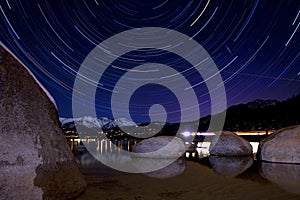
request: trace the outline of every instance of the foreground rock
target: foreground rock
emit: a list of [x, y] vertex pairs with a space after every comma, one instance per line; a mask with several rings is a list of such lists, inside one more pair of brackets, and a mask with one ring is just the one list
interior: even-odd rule
[[296, 194], [300, 194], [300, 189], [299, 191], [300, 185], [300, 165], [292, 164], [272, 163], [262, 162], [260, 166], [260, 173], [264, 178], [277, 185], [284, 190], [288, 192]]
[[58, 115], [54, 104], [46, 94], [26, 68], [21, 64], [3, 48], [0, 45], [0, 144], [1, 148], [0, 159], [0, 199], [61, 199], [74, 198], [84, 191], [86, 184], [75, 162], [72, 154], [66, 142], [62, 131], [59, 126]]
[[133, 152], [138, 154], [135, 154], [136, 157], [151, 158], [157, 158], [161, 159], [168, 158], [174, 159], [181, 157], [182, 155], [185, 151], [185, 147], [184, 143], [180, 138], [168, 136], [161, 136], [157, 137], [151, 137], [153, 138], [143, 140], [137, 144], [133, 146], [132, 151]]
[[215, 143], [211, 145], [209, 151], [211, 155], [222, 156], [248, 156], [252, 155], [252, 147], [250, 143], [244, 139], [233, 133], [228, 131], [222, 131], [222, 132], [218, 139]]
[[251, 167], [253, 163], [253, 159], [252, 156], [234, 157], [226, 157], [214, 156], [210, 156], [209, 159], [210, 164], [211, 164], [214, 171], [214, 172], [220, 176], [229, 177], [233, 177], [237, 176], [241, 174], [245, 171], [250, 167]]
[[185, 151], [185, 147], [184, 143], [180, 138], [168, 136], [161, 136], [157, 137], [151, 137], [153, 138], [143, 140], [132, 147], [131, 159], [134, 166], [136, 172], [143, 173], [151, 177], [160, 178], [168, 178], [179, 175], [184, 171], [185, 167], [185, 163], [180, 159]]
[[257, 157], [260, 160], [272, 162], [289, 163], [300, 163], [300, 125], [296, 126], [294, 126], [286, 128], [279, 130], [260, 142], [258, 150]]

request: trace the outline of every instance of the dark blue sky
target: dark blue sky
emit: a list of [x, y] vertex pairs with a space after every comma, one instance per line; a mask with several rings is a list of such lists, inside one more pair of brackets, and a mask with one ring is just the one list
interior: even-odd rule
[[[172, 0], [135, 1], [131, 0], [108, 1], [104, 0], [85, 0], [71, 1], [67, 0], [53, 1], [42, 0], [28, 1], [7, 0], [0, 2], [0, 40], [26, 64], [53, 96], [57, 103], [60, 116], [72, 116], [72, 89], [77, 71], [84, 59], [94, 47], [113, 35], [133, 28], [144, 27], [162, 27], [176, 30], [185, 34], [197, 41], [203, 46], [213, 59], [220, 71], [225, 84], [228, 105], [243, 103], [256, 99], [285, 99], [300, 92], [300, 13], [300, 1], [294, 0], [206, 0], [202, 1]], [[131, 102], [132, 111], [136, 120], [146, 120], [147, 110], [151, 104], [150, 99], [155, 103], [160, 103], [166, 106], [168, 113], [175, 113], [179, 111], [178, 103], [171, 92], [153, 85], [142, 88], [133, 95]], [[133, 53], [113, 63], [118, 67], [131, 68], [146, 61], [151, 62], [158, 62], [169, 65], [179, 71], [190, 67], [188, 62], [168, 53], [154, 52], [152, 56]], [[210, 114], [210, 100], [205, 83], [196, 88], [200, 110], [203, 115]], [[112, 117], [110, 107], [110, 96], [109, 92], [104, 93], [98, 92], [96, 109], [104, 116]], [[106, 84], [113, 87], [122, 74], [110, 68], [107, 72], [111, 78], [106, 79]], [[190, 74], [189, 81], [196, 83], [203, 81], [197, 74]], [[174, 115], [174, 121], [179, 116]]]

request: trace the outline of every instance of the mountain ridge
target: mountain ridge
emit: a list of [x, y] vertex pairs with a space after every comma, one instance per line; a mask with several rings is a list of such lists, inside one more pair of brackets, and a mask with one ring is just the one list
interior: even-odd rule
[[[300, 109], [300, 92], [299, 94], [287, 99], [282, 101], [274, 100], [267, 100], [257, 99], [244, 104], [233, 105], [226, 109], [226, 118], [224, 126], [224, 129], [229, 130], [235, 131], [240, 130], [252, 130], [279, 129], [279, 128], [291, 125], [299, 124], [300, 120], [298, 116], [296, 111]], [[89, 128], [98, 127], [104, 129], [108, 129], [125, 126], [129, 126], [144, 125], [141, 123], [136, 123], [127, 119], [123, 118], [114, 119], [110, 119], [106, 117], [94, 118], [87, 116], [77, 118], [67, 118], [59, 117], [60, 121], [63, 128], [70, 129], [75, 129], [75, 123], [80, 124]], [[209, 115], [200, 119], [199, 128], [200, 130], [204, 130], [208, 128], [210, 120], [211, 115]], [[178, 124], [177, 122], [172, 124]]]

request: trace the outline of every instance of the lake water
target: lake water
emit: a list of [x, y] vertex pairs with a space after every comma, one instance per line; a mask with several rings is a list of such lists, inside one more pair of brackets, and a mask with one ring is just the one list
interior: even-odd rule
[[[256, 161], [254, 157], [246, 157], [234, 158], [209, 156], [209, 143], [200, 143], [192, 144], [192, 146], [184, 156], [164, 169], [149, 173], [143, 174], [136, 174], [121, 172], [110, 168], [104, 165], [96, 159], [83, 147], [82, 143], [88, 143], [96, 148], [99, 153], [110, 153], [112, 162], [122, 162], [128, 158], [121, 158], [117, 156], [120, 151], [119, 147], [128, 151], [136, 141], [115, 141], [112, 143], [106, 140], [96, 140], [95, 139], [82, 141], [78, 140], [69, 140], [70, 147], [72, 148], [77, 162], [88, 183], [87, 191], [77, 199], [135, 199], [139, 200], [144, 199], [228, 199], [300, 199], [300, 165], [286, 164], [280, 164], [261, 162]], [[259, 143], [251, 143], [255, 147]]]

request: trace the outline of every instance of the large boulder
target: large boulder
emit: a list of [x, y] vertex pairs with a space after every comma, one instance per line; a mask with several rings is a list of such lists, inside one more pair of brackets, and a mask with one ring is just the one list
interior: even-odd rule
[[289, 163], [296, 163], [300, 164], [300, 125], [296, 125], [298, 126], [293, 126], [281, 129], [272, 134], [271, 135], [260, 142], [258, 150], [257, 157], [260, 160], [272, 162]]
[[75, 162], [71, 151], [66, 142], [62, 131], [59, 125], [58, 114], [53, 100], [47, 92], [38, 82], [25, 66], [9, 53], [7, 49], [0, 46], [0, 145], [1, 149], [0, 158], [0, 199], [62, 199], [73, 198], [77, 196], [85, 190], [86, 184]]
[[222, 131], [217, 141], [212, 143], [209, 150], [210, 154], [210, 155], [223, 156], [247, 156], [252, 155], [252, 147], [250, 143], [244, 139], [233, 133], [228, 131]]
[[141, 141], [132, 147], [131, 160], [133, 161], [134, 167], [136, 171], [141, 173], [145, 173], [149, 176], [159, 178], [167, 178], [181, 174], [184, 170], [185, 166], [178, 158], [182, 157], [185, 151], [185, 147], [184, 143], [182, 139], [176, 137], [166, 136], [160, 136], [158, 137], [154, 137], [147, 139]]
[[[132, 147], [132, 153], [138, 153], [134, 155], [137, 157], [152, 158], [164, 159], [167, 158], [171, 158], [171, 159], [180, 157], [184, 154], [185, 150], [185, 146], [183, 140], [179, 138], [170, 136], [160, 136], [158, 137], [154, 137], [147, 139], [143, 140]], [[163, 155], [162, 153], [163, 150]]]

